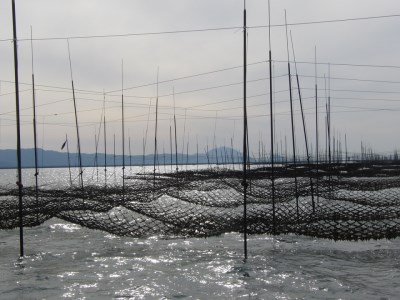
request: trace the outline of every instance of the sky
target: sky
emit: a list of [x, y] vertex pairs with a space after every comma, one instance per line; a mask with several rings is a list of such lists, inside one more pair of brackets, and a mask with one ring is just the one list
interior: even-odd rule
[[[21, 142], [23, 148], [33, 148], [33, 120], [32, 73], [35, 79], [38, 146], [48, 150], [59, 150], [67, 135], [71, 151], [77, 148], [77, 143], [72, 86], [73, 79], [82, 153], [95, 153], [97, 139], [99, 152], [104, 152], [104, 128], [102, 122], [105, 115], [107, 152], [111, 152], [122, 153], [122, 94], [124, 101], [125, 154], [154, 153], [156, 118], [158, 153], [169, 152], [174, 134], [174, 112], [177, 126], [178, 152], [203, 152], [216, 146], [242, 149], [243, 123], [243, 1], [233, 0], [88, 0], [84, 1], [72, 0], [16, 0], [21, 119]], [[326, 142], [326, 102], [331, 98], [331, 124], [332, 140], [341, 141], [343, 151], [360, 152], [361, 143], [377, 152], [389, 154], [400, 147], [399, 129], [400, 125], [400, 41], [398, 33], [400, 26], [400, 7], [397, 0], [340, 0], [332, 1], [310, 0], [271, 0], [271, 46], [273, 73], [273, 102], [275, 147], [279, 152], [292, 151], [287, 45], [285, 26], [285, 9], [288, 23], [296, 145], [299, 153], [304, 153], [304, 137], [293, 52], [296, 59], [308, 140], [312, 154], [316, 149], [315, 70], [317, 74], [319, 151], [324, 153]], [[262, 152], [269, 152], [270, 140], [268, 0], [247, 0], [247, 94], [250, 153], [257, 157]], [[16, 149], [16, 124], [11, 1], [0, 0], [0, 149]]]

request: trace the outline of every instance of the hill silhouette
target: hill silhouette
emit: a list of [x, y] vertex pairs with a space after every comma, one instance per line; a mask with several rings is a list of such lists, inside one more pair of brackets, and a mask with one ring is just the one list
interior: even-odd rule
[[[196, 164], [237, 163], [242, 160], [242, 153], [229, 147], [218, 147], [202, 153], [189, 154], [183, 153], [174, 154], [168, 153], [159, 153], [157, 164], [161, 165], [166, 164], [176, 164], [176, 157], [179, 164]], [[44, 150], [38, 147], [38, 167], [68, 167], [68, 153], [50, 150]], [[119, 155], [107, 154], [105, 159], [104, 153], [81, 153], [83, 167], [96, 166], [96, 160], [98, 166], [111, 166], [115, 165], [120, 166], [123, 164], [123, 156]], [[0, 150], [0, 168], [17, 168], [17, 153], [15, 149]], [[154, 154], [147, 154], [145, 155], [125, 155], [125, 165], [154, 165]], [[23, 168], [32, 168], [35, 166], [34, 149], [21, 149], [21, 163]], [[74, 167], [79, 165], [78, 153], [70, 153], [69, 156], [70, 165]]]

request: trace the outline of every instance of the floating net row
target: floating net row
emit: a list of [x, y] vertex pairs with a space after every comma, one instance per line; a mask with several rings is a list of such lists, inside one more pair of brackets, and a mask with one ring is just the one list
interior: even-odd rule
[[[120, 236], [143, 237], [156, 235], [164, 238], [183, 237], [206, 237], [229, 232], [244, 232], [244, 193], [242, 172], [219, 167], [211, 169], [157, 174], [137, 174], [125, 178], [125, 185], [85, 185], [84, 188], [72, 187], [58, 189], [41, 187], [38, 191], [33, 187], [23, 187], [23, 226], [28, 227], [37, 226], [52, 218], [57, 218], [89, 228], [105, 231]], [[248, 170], [247, 206], [247, 231], [251, 234], [287, 234], [291, 233], [337, 240], [362, 240], [400, 237], [400, 166], [393, 163], [367, 164], [352, 163], [331, 165], [301, 166], [294, 167], [290, 165], [276, 167], [274, 171], [274, 194], [272, 188], [271, 169], [267, 167], [253, 167]], [[2, 187], [0, 191], [0, 229], [11, 229], [19, 226], [18, 190]]]

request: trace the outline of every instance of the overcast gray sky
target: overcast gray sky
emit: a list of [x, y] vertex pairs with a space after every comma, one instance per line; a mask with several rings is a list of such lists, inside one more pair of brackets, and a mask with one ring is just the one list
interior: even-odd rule
[[[235, 148], [241, 149], [243, 87], [242, 83], [243, 39], [241, 27], [243, 23], [243, 0], [144, 0], [140, 1], [72, 0], [16, 0], [20, 66], [22, 130], [22, 148], [33, 148], [30, 30], [32, 25], [39, 147], [58, 151], [68, 133], [71, 149], [75, 147], [76, 137], [68, 56], [67, 37], [69, 39], [83, 152], [95, 152], [95, 134], [99, 131], [103, 105], [103, 90], [105, 94], [108, 143], [111, 150], [114, 134], [117, 142], [117, 151], [121, 153], [121, 108], [122, 60], [127, 141], [130, 136], [132, 153], [141, 154], [147, 131], [147, 153], [153, 153], [157, 72], [159, 69], [159, 152], [169, 151], [170, 126], [173, 126], [173, 88], [175, 92], [175, 101], [180, 152], [189, 140], [189, 152], [195, 153], [197, 139], [201, 152], [216, 139], [217, 146], [230, 146], [232, 138]], [[305, 111], [310, 143], [315, 145], [314, 65], [302, 63], [314, 61], [314, 49], [317, 48], [319, 100], [319, 118], [321, 149], [325, 146], [324, 119], [330, 62], [330, 88], [333, 133], [343, 141], [346, 133], [349, 151], [359, 151], [361, 140], [379, 152], [391, 152], [400, 146], [398, 130], [400, 126], [400, 61], [399, 16], [354, 21], [290, 25], [296, 23], [395, 15], [400, 13], [400, 3], [395, 0], [337, 0], [333, 1], [309, 0], [271, 0], [271, 25], [284, 24], [284, 10], [287, 10], [289, 29], [292, 33]], [[268, 28], [259, 26], [268, 24], [268, 2], [264, 0], [247, 0], [248, 36], [248, 109], [251, 152], [257, 155], [260, 139], [269, 150], [269, 135]], [[0, 0], [0, 149], [16, 148], [15, 107], [12, 28], [11, 0]], [[290, 115], [285, 27], [281, 26], [271, 28], [272, 56], [274, 63], [274, 102], [277, 145], [284, 143], [285, 135], [290, 142]], [[297, 91], [294, 91], [297, 143], [301, 152], [304, 147]], [[225, 28], [238, 27], [233, 29], [179, 33], [130, 35], [130, 34]], [[397, 66], [393, 67], [364, 67], [354, 65]], [[103, 137], [101, 128], [101, 146]]]

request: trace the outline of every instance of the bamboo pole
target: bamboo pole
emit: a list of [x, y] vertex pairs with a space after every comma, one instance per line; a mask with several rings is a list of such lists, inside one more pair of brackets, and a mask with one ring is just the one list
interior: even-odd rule
[[24, 250], [23, 227], [23, 199], [22, 192], [23, 184], [22, 186], [21, 153], [20, 116], [19, 93], [19, 85], [18, 62], [17, 37], [16, 18], [16, 14], [15, 1], [13, 0], [12, 1], [13, 30], [14, 65], [15, 77], [15, 83], [16, 105], [16, 114], [17, 136], [17, 154], [18, 176], [18, 181], [17, 181], [19, 200], [19, 225], [20, 247], [20, 257], [22, 258], [24, 255]]
[[243, 29], [243, 82], [243, 140], [243, 179], [242, 183], [243, 187], [243, 223], [244, 245], [244, 257], [245, 261], [248, 257], [247, 242], [247, 189], [248, 185], [247, 180], [247, 122], [247, 68], [247, 44], [246, 11], [246, 1], [244, 0], [244, 5], [243, 18], [244, 22]]

